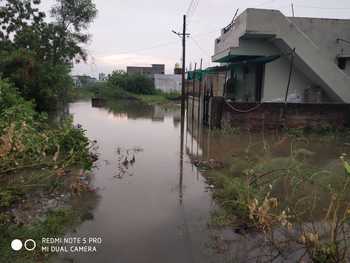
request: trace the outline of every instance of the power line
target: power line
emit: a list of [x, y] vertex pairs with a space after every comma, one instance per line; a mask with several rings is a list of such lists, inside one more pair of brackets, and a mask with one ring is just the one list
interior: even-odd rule
[[188, 7], [186, 14], [188, 17], [193, 16], [193, 15], [195, 12], [199, 4], [199, 0], [191, 0], [191, 1]]
[[205, 48], [202, 48], [198, 42], [198, 41], [195, 40], [195, 37], [194, 39], [192, 35], [191, 39], [196, 46], [203, 52], [203, 54], [207, 55], [211, 53], [209, 51], [204, 49]]
[[196, 0], [191, 0], [191, 1], [187, 9], [186, 14], [188, 16], [192, 8], [195, 1]]

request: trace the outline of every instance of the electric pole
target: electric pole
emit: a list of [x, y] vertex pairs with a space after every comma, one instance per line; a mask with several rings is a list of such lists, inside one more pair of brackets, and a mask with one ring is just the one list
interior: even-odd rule
[[180, 150], [180, 169], [179, 190], [179, 199], [181, 206], [182, 204], [183, 192], [183, 165], [184, 157], [183, 159], [184, 153], [184, 132], [185, 110], [185, 101], [186, 97], [185, 84], [185, 78], [186, 56], [186, 37], [190, 35], [186, 33], [186, 15], [184, 15], [183, 18], [183, 29], [182, 33], [177, 32], [173, 30], [172, 32], [182, 38], [182, 81], [181, 102], [181, 129]]
[[190, 35], [191, 34], [186, 33], [186, 15], [184, 15], [183, 18], [183, 32], [181, 33], [174, 31], [171, 31], [182, 38], [182, 82], [181, 101], [181, 115], [182, 119], [184, 119], [185, 113], [185, 101], [186, 97], [185, 84], [186, 56], [186, 37]]
[[182, 47], [183, 51], [182, 58], [182, 91], [181, 102], [181, 106], [182, 116], [184, 116], [185, 106], [185, 98], [186, 94], [185, 87], [185, 76], [186, 58], [186, 15], [184, 15], [183, 18], [183, 24], [182, 43]]

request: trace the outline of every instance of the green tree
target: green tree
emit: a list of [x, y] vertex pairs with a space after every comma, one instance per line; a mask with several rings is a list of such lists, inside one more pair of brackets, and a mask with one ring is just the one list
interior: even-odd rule
[[152, 79], [147, 76], [139, 74], [127, 74], [125, 71], [119, 70], [115, 71], [113, 71], [113, 73], [109, 76], [108, 81], [109, 86], [110, 86], [116, 89], [121, 89], [128, 92], [136, 94], [144, 94], [146, 95], [155, 94], [156, 91]]
[[53, 48], [54, 58], [54, 62], [69, 62], [74, 58], [78, 63], [81, 60], [86, 61], [87, 56], [85, 50], [79, 44], [86, 44], [89, 39], [89, 35], [85, 32], [88, 27], [93, 21], [97, 14], [97, 10], [95, 4], [90, 0], [57, 0], [57, 4], [51, 9], [51, 15], [55, 20], [54, 26], [53, 30], [57, 39], [54, 43]]
[[92, 0], [57, 0], [55, 5], [50, 12], [53, 20], [50, 22], [45, 21], [46, 14], [39, 9], [40, 0], [0, 0], [0, 3], [5, 2], [0, 7], [0, 74], [3, 78], [7, 78], [16, 85], [21, 93], [25, 98], [34, 100], [39, 109], [44, 110], [57, 106], [61, 102], [66, 100], [68, 88], [72, 87], [72, 82], [69, 75], [74, 59], [76, 62], [85, 61], [87, 56], [85, 51], [82, 46], [88, 42], [89, 36], [86, 32], [87, 28], [96, 16], [97, 12], [96, 8]]

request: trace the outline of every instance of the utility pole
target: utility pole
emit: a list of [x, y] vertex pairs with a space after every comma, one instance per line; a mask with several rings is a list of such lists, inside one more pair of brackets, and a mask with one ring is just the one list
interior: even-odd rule
[[174, 31], [171, 31], [182, 38], [182, 83], [181, 102], [181, 117], [184, 121], [185, 111], [185, 101], [186, 97], [185, 84], [185, 80], [186, 60], [186, 37], [190, 35], [191, 34], [186, 33], [186, 15], [184, 15], [183, 18], [183, 32], [181, 33]]
[[190, 35], [186, 33], [186, 15], [184, 15], [183, 18], [183, 32], [181, 33], [172, 30], [172, 32], [182, 38], [182, 81], [181, 102], [181, 128], [180, 149], [180, 169], [179, 190], [179, 199], [181, 206], [182, 204], [183, 192], [183, 178], [184, 146], [184, 138], [185, 116], [185, 101], [186, 97], [185, 84], [185, 78], [186, 56], [186, 37]]

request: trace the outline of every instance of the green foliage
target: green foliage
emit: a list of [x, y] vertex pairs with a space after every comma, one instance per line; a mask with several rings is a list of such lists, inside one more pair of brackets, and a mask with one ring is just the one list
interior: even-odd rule
[[[299, 140], [302, 144], [296, 144], [297, 140], [294, 136], [290, 146], [291, 152], [289, 156], [273, 157], [268, 150], [265, 154], [253, 155], [246, 150], [233, 158], [229, 168], [209, 171], [207, 175], [209, 182], [214, 185], [213, 195], [220, 205], [223, 211], [211, 217], [212, 224], [225, 226], [229, 225], [248, 226], [262, 232], [267, 241], [261, 244], [261, 248], [272, 249], [271, 258], [275, 259], [275, 251], [282, 251], [281, 258], [288, 258], [294, 249], [302, 249], [305, 253], [305, 258], [312, 262], [344, 262], [349, 255], [348, 237], [349, 233], [348, 223], [350, 219], [350, 196], [349, 191], [350, 183], [349, 179], [350, 169], [349, 161], [345, 153], [341, 155], [340, 159], [334, 159], [330, 166], [319, 167], [312, 163], [312, 159], [317, 154], [305, 148], [304, 140]], [[240, 224], [243, 219], [244, 224]]]
[[227, 227], [232, 226], [233, 223], [235, 218], [229, 213], [226, 210], [222, 209], [218, 209], [211, 213], [210, 222], [209, 224], [212, 226], [217, 227]]
[[28, 100], [34, 100], [39, 110], [45, 110], [56, 109], [60, 103], [65, 101], [69, 90], [72, 86], [72, 81], [69, 75], [71, 68], [69, 65], [59, 64], [54, 65], [47, 62], [40, 61], [34, 56], [32, 52], [24, 49], [22, 49], [6, 52], [7, 51], [0, 52], [0, 72], [2, 72], [2, 76], [9, 79], [18, 89], [18, 90], [23, 97]]
[[61, 209], [49, 212], [45, 220], [36, 222], [30, 226], [24, 225], [21, 226], [13, 224], [0, 224], [0, 230], [2, 234], [0, 237], [0, 246], [1, 262], [25, 263], [46, 262], [48, 255], [41, 252], [41, 250], [37, 249], [33, 252], [29, 252], [25, 250], [18, 252], [13, 252], [10, 248], [10, 244], [13, 239], [27, 240], [29, 238], [34, 239], [40, 249], [41, 245], [43, 237], [57, 237], [63, 235], [68, 228], [72, 229], [73, 226], [80, 222], [79, 213], [70, 209]]
[[15, 202], [17, 202], [22, 195], [22, 193], [21, 192], [8, 189], [0, 192], [0, 208], [2, 209], [6, 208], [10, 208]]
[[92, 169], [92, 159], [89, 151], [90, 143], [85, 135], [85, 131], [78, 127], [73, 127], [71, 118], [65, 119], [54, 126], [47, 125], [47, 115], [37, 113], [34, 109], [34, 104], [23, 99], [15, 87], [0, 78], [0, 177], [2, 181], [0, 188], [0, 230], [2, 234], [0, 238], [0, 250], [1, 260], [5, 262], [29, 263], [42, 262], [51, 255], [44, 254], [39, 250], [30, 253], [24, 250], [14, 254], [9, 245], [14, 238], [25, 240], [31, 237], [40, 246], [42, 237], [55, 237], [63, 235], [66, 228], [80, 221], [80, 212], [69, 209], [62, 209], [50, 212], [41, 220], [24, 225], [17, 224], [12, 217], [12, 213], [21, 209], [18, 203], [34, 197], [35, 193], [46, 194], [58, 191], [84, 191], [84, 187], [79, 180], [79, 175], [66, 176], [65, 169]]
[[[90, 144], [82, 129], [73, 127], [71, 119], [65, 119], [56, 127], [48, 127], [46, 124], [46, 116], [43, 114], [38, 114], [34, 109], [32, 103], [28, 102], [21, 98], [16, 90], [7, 83], [0, 80], [0, 101], [1, 102], [0, 111], [0, 174], [9, 171], [16, 171], [17, 168], [44, 163], [54, 165], [58, 165], [58, 161], [62, 161], [62, 165], [71, 165], [78, 164], [83, 166], [87, 169], [91, 168], [91, 160], [89, 150]], [[65, 157], [59, 160], [60, 155]], [[58, 156], [53, 160], [54, 154]]]
[[346, 154], [342, 154], [340, 158], [344, 167], [345, 171], [348, 176], [350, 176], [350, 163], [344, 158], [346, 158]]
[[169, 101], [164, 95], [160, 94], [158, 95], [137, 95], [137, 98], [141, 101], [149, 105], [165, 104], [170, 102]]
[[77, 62], [86, 59], [87, 55], [81, 44], [87, 43], [89, 36], [85, 31], [96, 16], [96, 8], [91, 0], [57, 0], [57, 4], [52, 8], [51, 13], [53, 19], [49, 22], [45, 21], [46, 14], [39, 9], [40, 0], [6, 0], [4, 5], [0, 6], [0, 22], [1, 26], [0, 37], [0, 77], [9, 79], [26, 99], [34, 100], [39, 110], [48, 110], [58, 107], [60, 102], [65, 102], [72, 86], [72, 81], [69, 75], [74, 58]]
[[166, 93], [162, 92], [162, 95], [163, 93], [165, 97], [169, 100], [177, 100], [181, 99], [181, 93], [174, 91], [173, 91]]
[[57, 41], [53, 46], [55, 56], [54, 57], [54, 61], [68, 62], [75, 58], [78, 63], [81, 60], [86, 61], [87, 56], [85, 50], [81, 48], [80, 43], [87, 43], [89, 39], [89, 35], [83, 32], [93, 21], [97, 14], [96, 5], [90, 0], [56, 0], [56, 5], [51, 10], [51, 16], [56, 20], [54, 32], [57, 37]]
[[153, 82], [149, 77], [143, 75], [137, 74], [126, 74], [126, 72], [122, 71], [115, 71], [109, 76], [108, 81], [108, 86], [112, 89], [118, 89], [135, 94], [141, 94], [148, 95], [155, 94], [156, 92]]
[[215, 188], [214, 197], [216, 198], [228, 214], [234, 214], [239, 216], [242, 218], [248, 218], [248, 209], [247, 205], [251, 197], [252, 191], [242, 178], [231, 176], [227, 176], [225, 172], [213, 171], [209, 173], [209, 181], [215, 184]]

